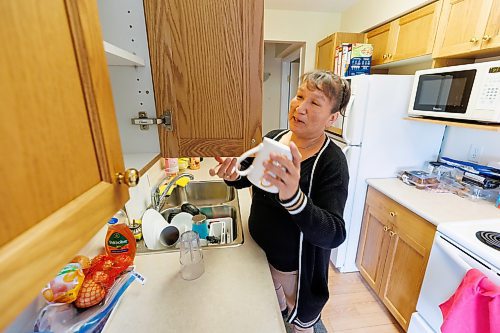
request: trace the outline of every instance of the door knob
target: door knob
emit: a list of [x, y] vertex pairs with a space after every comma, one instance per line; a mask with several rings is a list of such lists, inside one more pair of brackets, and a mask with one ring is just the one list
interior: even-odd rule
[[390, 238], [391, 237], [392, 237], [397, 234], [395, 232], [391, 230], [392, 231], [389, 231]]
[[468, 41], [472, 43], [476, 43], [480, 40], [475, 37], [473, 37]]
[[120, 184], [124, 184], [130, 187], [135, 187], [139, 182], [140, 174], [139, 176], [139, 171], [133, 168], [129, 168], [131, 169], [128, 169], [124, 172], [116, 173], [116, 181]]
[[485, 35], [481, 38], [485, 41], [489, 41], [491, 38], [491, 36], [489, 35]]
[[387, 59], [387, 54], [384, 54], [383, 57], [383, 59]]
[[392, 58], [392, 54], [389, 53], [387, 56], [387, 58]]
[[396, 213], [392, 211], [389, 213], [391, 217], [395, 217], [396, 215]]

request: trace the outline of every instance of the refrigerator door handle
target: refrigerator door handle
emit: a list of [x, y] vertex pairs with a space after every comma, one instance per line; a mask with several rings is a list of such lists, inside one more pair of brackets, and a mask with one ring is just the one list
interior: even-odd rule
[[348, 139], [347, 130], [349, 121], [350, 113], [353, 104], [355, 99], [355, 94], [352, 94], [351, 92], [351, 96], [349, 101], [346, 107], [343, 125], [342, 132], [342, 137], [347, 145], [349, 146], [351, 143], [352, 142]]
[[343, 148], [342, 149], [343, 154], [346, 155], [348, 151], [352, 146], [350, 145], [348, 145]]

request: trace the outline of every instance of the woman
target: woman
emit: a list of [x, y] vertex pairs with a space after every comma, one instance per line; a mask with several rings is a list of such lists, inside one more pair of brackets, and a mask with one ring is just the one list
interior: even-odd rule
[[[327, 71], [314, 71], [303, 75], [297, 94], [290, 103], [289, 118], [289, 130], [273, 130], [265, 136], [289, 145], [293, 157], [291, 161], [283, 155], [271, 154], [271, 159], [264, 163], [266, 170], [265, 179], [280, 189], [278, 194], [271, 194], [253, 186], [253, 196], [249, 222], [249, 230], [255, 241], [266, 253], [281, 310], [293, 327], [293, 332], [314, 332], [313, 326], [320, 318], [321, 311], [329, 297], [328, 286], [328, 272], [330, 252], [345, 240], [346, 232], [343, 217], [344, 206], [347, 198], [348, 176], [347, 162], [340, 148], [333, 143], [325, 134], [325, 128], [331, 126], [345, 108], [350, 98], [350, 88], [347, 81]], [[230, 185], [240, 189], [252, 185], [245, 177], [240, 177], [234, 172], [236, 158], [223, 159], [217, 156], [220, 166], [218, 170], [213, 169], [209, 172], [224, 179]], [[241, 162], [242, 170], [252, 164], [252, 158]]]

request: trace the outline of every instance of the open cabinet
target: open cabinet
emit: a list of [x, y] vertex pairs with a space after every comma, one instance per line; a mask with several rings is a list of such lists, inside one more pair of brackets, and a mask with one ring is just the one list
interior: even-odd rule
[[125, 173], [98, 17], [96, 2], [69, 0], [62, 1], [46, 0], [41, 4], [36, 0], [0, 1], [0, 39], [3, 45], [9, 45], [0, 52], [0, 96], [7, 121], [0, 122], [0, 148], [3, 157], [0, 166], [3, 182], [0, 188], [0, 218], [3, 226], [0, 235], [0, 307], [2, 311], [0, 318], [0, 330], [10, 323], [35, 297], [45, 285], [105, 224], [108, 219], [128, 201], [128, 188], [117, 181], [117, 174]]
[[[186, 0], [182, 1], [166, 0], [155, 1], [145, 0], [99, 0], [99, 12], [105, 41], [141, 59], [128, 65], [108, 64], [124, 156], [125, 165], [141, 169], [157, 156], [168, 157], [197, 156], [236, 156], [261, 142], [263, 42], [263, 0], [233, 1]], [[139, 118], [140, 113], [151, 122], [169, 122], [168, 127], [163, 124], [145, 126], [133, 125], [131, 120]]]
[[141, 0], [98, 0], [99, 14], [109, 71], [116, 114], [120, 135], [124, 162], [126, 167], [145, 170], [150, 162], [160, 155], [160, 149], [158, 133], [158, 126], [145, 126], [133, 125], [131, 119], [139, 118], [139, 112], [150, 118], [156, 117], [156, 112], [151, 71], [143, 5]]

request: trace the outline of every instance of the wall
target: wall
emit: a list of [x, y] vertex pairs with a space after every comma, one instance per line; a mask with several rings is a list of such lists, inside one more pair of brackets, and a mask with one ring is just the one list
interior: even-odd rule
[[275, 58], [275, 51], [278, 44], [272, 43], [265, 43], [264, 48], [264, 73], [270, 73], [269, 77], [263, 84], [263, 100], [262, 123], [262, 130], [263, 134], [268, 133], [270, 130], [279, 128], [280, 103], [281, 85], [281, 58]]
[[265, 41], [284, 41], [305, 42], [305, 60], [304, 71], [308, 71], [314, 69], [316, 43], [332, 33], [339, 31], [340, 27], [340, 13], [304, 12], [297, 11], [271, 10], [269, 9], [264, 11], [264, 37]]
[[407, 12], [422, 6], [427, 3], [434, 2], [427, 0], [373, 0], [359, 0], [357, 3], [342, 13], [340, 31], [347, 32], [362, 32], [391, 19], [399, 16], [403, 13]]
[[[496, 163], [500, 163], [500, 132], [495, 132], [456, 127], [448, 127], [445, 136], [441, 150], [441, 156], [449, 157], [455, 159], [467, 161], [468, 153], [471, 145], [482, 148], [482, 151], [479, 158], [479, 163], [484, 165]], [[500, 164], [496, 164], [496, 168], [500, 168]]]

